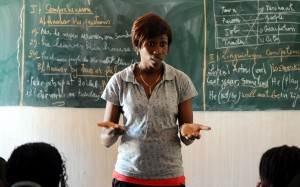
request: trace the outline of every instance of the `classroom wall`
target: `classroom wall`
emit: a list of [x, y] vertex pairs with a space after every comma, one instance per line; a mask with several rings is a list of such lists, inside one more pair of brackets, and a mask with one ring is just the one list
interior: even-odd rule
[[[194, 142], [190, 147], [183, 146], [182, 150], [187, 181], [187, 187], [231, 187], [236, 186], [247, 187], [251, 187], [255, 186], [259, 178], [258, 173], [258, 166], [261, 155], [266, 150], [274, 146], [284, 145], [283, 144], [300, 146], [300, 130], [298, 123], [300, 119], [299, 111], [248, 111], [246, 112], [194, 112], [194, 121], [211, 126], [212, 130], [207, 132], [203, 132], [201, 140]], [[110, 187], [112, 171], [117, 153], [117, 144], [108, 149], [101, 145], [99, 141], [99, 133], [100, 129], [96, 125], [97, 122], [102, 120], [104, 109], [53, 108], [17, 107], [0, 107], [0, 118], [2, 121], [0, 124], [0, 156], [7, 160], [14, 147], [27, 142], [38, 141], [42, 141], [50, 143], [57, 147], [65, 156], [67, 165], [67, 171], [69, 178], [68, 182], [71, 187]]]

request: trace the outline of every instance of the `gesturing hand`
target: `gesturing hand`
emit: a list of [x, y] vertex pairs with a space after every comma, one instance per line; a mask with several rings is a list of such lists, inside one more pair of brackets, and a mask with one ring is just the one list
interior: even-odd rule
[[200, 133], [201, 130], [211, 130], [211, 127], [205, 126], [200, 124], [190, 123], [184, 123], [180, 128], [180, 132], [182, 136], [183, 136], [187, 139], [192, 140], [196, 139], [200, 139], [201, 136]]
[[97, 123], [97, 126], [106, 128], [107, 129], [112, 130], [108, 133], [111, 134], [120, 135], [124, 134], [126, 130], [125, 130], [124, 126], [117, 124], [116, 124], [112, 122], [99, 122], [101, 123]]

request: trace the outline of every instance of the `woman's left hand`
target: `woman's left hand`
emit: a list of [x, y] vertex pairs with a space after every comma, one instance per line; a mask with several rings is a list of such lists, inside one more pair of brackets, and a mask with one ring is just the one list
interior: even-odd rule
[[182, 136], [183, 136], [187, 139], [192, 140], [196, 139], [200, 139], [201, 136], [200, 133], [201, 130], [211, 130], [211, 127], [205, 126], [200, 124], [190, 123], [184, 123], [180, 128], [180, 132]]

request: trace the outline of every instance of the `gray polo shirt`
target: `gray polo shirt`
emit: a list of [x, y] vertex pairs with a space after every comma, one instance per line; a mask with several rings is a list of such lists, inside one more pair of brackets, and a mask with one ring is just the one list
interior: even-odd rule
[[133, 72], [134, 68], [137, 64], [133, 64], [121, 71], [115, 74], [109, 81], [102, 95], [102, 98], [115, 104], [122, 107], [123, 121], [127, 132], [122, 136], [118, 151], [118, 155], [115, 170], [119, 173], [126, 176], [142, 179], [163, 179], [179, 177], [183, 175], [181, 148], [180, 139], [178, 135], [177, 114], [178, 116], [178, 105], [184, 101], [196, 96], [197, 92], [190, 78], [184, 73], [163, 62], [164, 72], [162, 79], [155, 87], [150, 98], [148, 99], [143, 87], [136, 80]]

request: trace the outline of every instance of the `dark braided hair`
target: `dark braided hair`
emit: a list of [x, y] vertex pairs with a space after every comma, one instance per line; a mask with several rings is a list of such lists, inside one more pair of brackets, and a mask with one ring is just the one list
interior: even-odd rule
[[20, 146], [15, 149], [12, 153], [10, 157], [7, 162], [6, 169], [7, 181], [9, 186], [17, 182], [24, 181], [30, 181], [35, 182], [39, 184], [44, 187], [58, 187], [60, 183], [61, 187], [69, 187], [66, 183], [67, 177], [65, 163], [62, 158], [60, 154], [56, 148], [49, 144], [41, 142], [37, 142], [33, 143], [28, 143]]
[[295, 176], [300, 172], [300, 149], [295, 146], [291, 146], [283, 145], [283, 146], [271, 148], [264, 153], [260, 161], [259, 170], [260, 177], [262, 182], [265, 187], [287, 187], [289, 183], [293, 178]]

